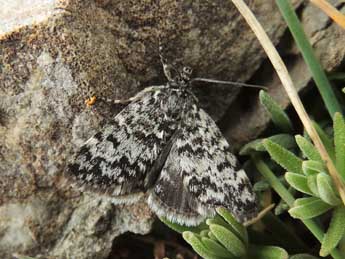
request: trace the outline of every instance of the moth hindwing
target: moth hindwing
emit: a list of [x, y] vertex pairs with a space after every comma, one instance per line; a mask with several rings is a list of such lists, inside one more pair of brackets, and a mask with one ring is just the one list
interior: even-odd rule
[[236, 158], [230, 151], [229, 144], [222, 135], [216, 124], [205, 111], [198, 107], [196, 98], [189, 88], [189, 78], [182, 76], [169, 81], [166, 85], [147, 88], [138, 94], [129, 105], [113, 118], [112, 122], [105, 127], [86, 142], [77, 153], [72, 163], [67, 166], [66, 175], [71, 178], [82, 188], [111, 196], [115, 201], [129, 203], [137, 201], [144, 193], [148, 193], [148, 204], [155, 213], [171, 221], [190, 226], [197, 225], [206, 218], [214, 215], [216, 207], [222, 206], [230, 210], [239, 221], [243, 222], [255, 216], [257, 212], [256, 203], [256, 198], [245, 172], [240, 167]]

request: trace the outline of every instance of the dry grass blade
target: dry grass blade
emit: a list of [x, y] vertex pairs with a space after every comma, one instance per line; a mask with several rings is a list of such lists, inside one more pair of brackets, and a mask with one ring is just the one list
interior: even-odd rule
[[275, 204], [270, 204], [270, 205], [266, 207], [266, 208], [259, 212], [259, 214], [254, 218], [248, 221], [243, 224], [246, 228], [247, 227], [253, 224], [254, 224], [263, 218], [268, 212], [274, 208]]
[[343, 202], [345, 205], [345, 187], [333, 162], [326, 150], [309, 117], [306, 112], [286, 67], [273, 44], [258, 21], [243, 0], [232, 0], [232, 1], [244, 18], [255, 34], [265, 51], [276, 71], [290, 99], [292, 104], [294, 107], [306, 130], [320, 154], [326, 165]]
[[345, 15], [343, 14], [330, 4], [325, 0], [310, 0], [311, 2], [322, 10], [331, 18], [340, 26], [345, 29]]

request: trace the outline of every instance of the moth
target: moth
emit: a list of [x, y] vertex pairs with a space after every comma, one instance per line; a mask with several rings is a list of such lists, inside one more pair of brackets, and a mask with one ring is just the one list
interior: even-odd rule
[[[76, 154], [73, 160], [67, 167], [66, 174], [76, 182], [78, 186], [110, 197], [117, 203], [133, 203], [137, 201], [145, 194], [150, 208], [160, 217], [164, 217], [170, 221], [189, 226], [197, 225], [207, 218], [215, 215], [215, 208], [221, 206], [230, 210], [237, 220], [243, 222], [255, 217], [257, 213], [256, 198], [245, 172], [234, 155], [230, 151], [230, 146], [213, 120], [204, 110], [199, 107], [197, 97], [192, 93], [191, 78], [192, 69], [185, 67], [180, 71], [175, 71], [161, 56], [164, 72], [169, 81], [164, 85], [147, 87], [136, 95], [128, 100], [129, 104], [113, 118], [111, 122], [87, 141]], [[176, 75], [172, 77], [173, 71]]]

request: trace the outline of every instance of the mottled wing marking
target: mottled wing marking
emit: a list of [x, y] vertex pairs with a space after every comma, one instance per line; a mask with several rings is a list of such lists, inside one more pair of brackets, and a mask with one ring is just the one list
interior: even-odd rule
[[[144, 93], [140, 99], [131, 103], [125, 108], [113, 119], [112, 123], [108, 125], [86, 142], [81, 148], [74, 159], [72, 164], [68, 165], [67, 175], [73, 177], [76, 181], [77, 185], [97, 192], [109, 194], [113, 196], [119, 196], [130, 194], [135, 198], [135, 193], [139, 193], [147, 190], [149, 184], [153, 182], [153, 178], [158, 177], [152, 174], [160, 173], [151, 170], [176, 129], [176, 122], [179, 118], [183, 100], [178, 92], [163, 87], [155, 91]], [[117, 198], [126, 202], [132, 200], [131, 196]]]
[[196, 225], [204, 219], [214, 214], [214, 208], [218, 206], [223, 206], [229, 209], [239, 221], [243, 222], [256, 215], [256, 199], [244, 170], [239, 170], [239, 166], [236, 157], [232, 155], [229, 149], [229, 145], [222, 135], [218, 127], [208, 114], [194, 104], [191, 104], [187, 110], [185, 115], [181, 123], [180, 133], [171, 149], [170, 153], [159, 177], [149, 197], [149, 203], [158, 215], [164, 216], [173, 221], [189, 225]]

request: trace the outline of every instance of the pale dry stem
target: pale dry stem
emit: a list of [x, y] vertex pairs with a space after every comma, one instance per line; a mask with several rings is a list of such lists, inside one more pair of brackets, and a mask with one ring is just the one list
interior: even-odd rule
[[345, 29], [345, 15], [343, 14], [334, 7], [329, 3], [325, 0], [310, 0], [310, 2], [311, 2], [322, 10], [331, 18], [340, 26]]

